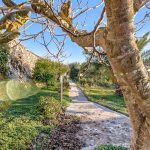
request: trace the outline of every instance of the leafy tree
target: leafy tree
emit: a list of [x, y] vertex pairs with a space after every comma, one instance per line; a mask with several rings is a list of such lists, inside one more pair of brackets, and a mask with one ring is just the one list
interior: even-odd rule
[[78, 63], [73, 63], [69, 65], [70, 69], [70, 78], [73, 80], [78, 80], [80, 68], [80, 64]]
[[86, 64], [88, 63], [83, 63], [81, 66], [80, 73], [83, 74], [83, 78], [82, 76], [80, 79], [81, 82], [79, 82], [83, 85], [87, 83], [89, 85], [93, 85], [91, 86], [96, 85], [96, 86], [103, 85], [108, 85], [112, 84], [112, 79], [111, 72], [109, 67], [102, 64], [100, 64], [100, 62], [94, 59], [90, 64], [85, 72], [84, 68], [85, 70], [86, 68], [85, 69], [85, 64]]
[[54, 75], [53, 74], [54, 68], [52, 68], [53, 63], [52, 65], [47, 59], [40, 59], [42, 60], [38, 60], [36, 64], [34, 69], [33, 78], [37, 81], [41, 82], [45, 82], [48, 88], [48, 85], [49, 81], [54, 79]]
[[5, 75], [8, 69], [7, 64], [10, 51], [10, 48], [8, 44], [0, 44], [0, 73], [4, 74]]
[[[111, 66], [107, 57], [107, 55], [102, 55], [101, 58], [103, 61], [99, 60], [99, 58], [96, 54], [91, 60], [91, 52], [85, 51], [87, 52], [83, 52], [86, 56], [87, 60], [85, 64], [82, 65], [85, 66], [88, 68], [85, 74], [86, 74], [87, 78], [89, 75], [90, 79], [92, 77], [94, 77], [94, 81], [93, 79], [95, 85], [102, 85], [107, 86], [111, 84], [113, 82], [115, 86], [115, 93], [119, 96], [123, 96], [122, 91], [118, 83], [117, 82], [116, 77], [115, 77]], [[91, 69], [92, 68], [95, 70], [91, 71]], [[84, 72], [84, 66], [81, 70], [83, 69]], [[102, 52], [102, 49], [99, 50]], [[91, 72], [90, 74], [88, 73]], [[90, 75], [91, 73], [91, 77]]]
[[50, 61], [47, 59], [41, 59], [39, 60], [38, 60], [35, 66], [33, 73], [33, 78], [37, 81], [46, 83], [47, 87], [48, 87], [49, 84], [54, 85], [55, 85], [56, 82], [58, 77], [62, 74], [65, 74], [63, 73], [67, 72], [67, 68], [64, 64], [57, 62]]
[[63, 64], [63, 63], [58, 62], [56, 63], [55, 61], [55, 66], [57, 69], [57, 74], [60, 75], [58, 76], [63, 75], [69, 71], [69, 67], [68, 66]]

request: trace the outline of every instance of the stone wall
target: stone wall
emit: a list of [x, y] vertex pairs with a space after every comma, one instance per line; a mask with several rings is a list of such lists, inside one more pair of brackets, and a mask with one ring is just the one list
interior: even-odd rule
[[14, 79], [29, 80], [32, 76], [32, 71], [35, 65], [35, 64], [40, 57], [31, 52], [25, 48], [22, 44], [18, 44], [18, 42], [14, 41], [13, 41], [9, 44], [11, 48], [10, 53], [8, 65], [9, 69], [8, 73], [7, 73], [10, 78]]

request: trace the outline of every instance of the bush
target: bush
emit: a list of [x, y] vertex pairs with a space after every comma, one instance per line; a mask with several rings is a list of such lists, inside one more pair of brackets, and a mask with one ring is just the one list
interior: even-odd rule
[[81, 86], [85, 86], [86, 82], [86, 78], [81, 78], [80, 81]]
[[66, 79], [65, 78], [63, 85], [64, 89], [67, 89], [65, 90], [69, 89], [70, 85], [69, 86], [69, 81]]
[[80, 64], [78, 63], [73, 63], [69, 65], [70, 69], [70, 78], [75, 81], [79, 81], [78, 80], [80, 69]]
[[98, 81], [97, 84], [99, 86], [106, 87], [106, 88], [111, 86], [113, 84], [111, 84], [104, 82]]
[[120, 146], [116, 147], [118, 146], [108, 145], [101, 145], [94, 149], [95, 150], [126, 150], [128, 149]]
[[5, 110], [10, 106], [11, 102], [12, 101], [0, 101], [0, 112], [4, 111]]
[[50, 86], [55, 86], [56, 82], [57, 82], [57, 78], [61, 75], [67, 72], [68, 70], [67, 66], [66, 66], [63, 64], [58, 62], [54, 62], [47, 59], [41, 59], [37, 61], [35, 67], [33, 71], [33, 77], [35, 80], [36, 81], [45, 83], [47, 85], [47, 89]]
[[87, 82], [88, 86], [91, 86], [89, 87], [93, 86], [93, 79], [89, 79], [91, 78], [87, 79]]
[[8, 69], [7, 64], [9, 55], [9, 51], [10, 49], [8, 45], [9, 44], [0, 44], [0, 73], [4, 74], [5, 75]]
[[54, 87], [58, 86], [57, 85], [57, 82], [55, 76], [52, 76], [51, 78], [47, 83], [48, 88], [53, 86]]
[[62, 113], [61, 105], [62, 104], [53, 97], [46, 96], [46, 97], [41, 96], [39, 100], [39, 104], [38, 108], [41, 114], [44, 118], [46, 121], [47, 119], [51, 121], [52, 125], [53, 124], [57, 123], [57, 119], [58, 115]]

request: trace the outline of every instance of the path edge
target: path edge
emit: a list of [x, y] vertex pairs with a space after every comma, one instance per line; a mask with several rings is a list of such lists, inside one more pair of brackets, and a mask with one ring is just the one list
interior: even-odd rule
[[108, 106], [100, 103], [91, 101], [89, 98], [82, 89], [79, 85], [80, 84], [76, 84], [77, 86], [82, 92], [87, 99], [87, 100], [96, 104], [102, 106], [111, 110], [115, 112], [119, 113], [128, 117], [130, 116], [128, 115], [130, 114], [126, 113], [116, 110], [110, 109], [112, 108]]

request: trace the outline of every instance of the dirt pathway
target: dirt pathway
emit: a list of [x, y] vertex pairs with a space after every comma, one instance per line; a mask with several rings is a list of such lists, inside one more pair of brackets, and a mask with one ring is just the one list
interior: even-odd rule
[[72, 100], [72, 102], [66, 111], [66, 114], [70, 114], [72, 115], [79, 116], [81, 119], [81, 124], [82, 130], [77, 133], [77, 138], [78, 136], [80, 140], [86, 142], [86, 147], [82, 149], [84, 150], [93, 150], [94, 147], [101, 144], [109, 144], [118, 145], [126, 147], [128, 147], [130, 142], [130, 136], [131, 130], [129, 118], [123, 115], [113, 111], [100, 105], [96, 104], [92, 102], [89, 102], [80, 89], [72, 82], [70, 82], [71, 89], [70, 90], [69, 94]]

